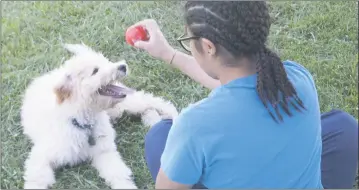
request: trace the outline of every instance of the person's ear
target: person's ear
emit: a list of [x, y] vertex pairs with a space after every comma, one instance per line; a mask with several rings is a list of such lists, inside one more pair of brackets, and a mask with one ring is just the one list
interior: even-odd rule
[[209, 40], [205, 38], [204, 38], [200, 41], [202, 41], [202, 46], [204, 50], [204, 53], [209, 54], [207, 55], [213, 56], [215, 55], [217, 50], [216, 49], [215, 45]]

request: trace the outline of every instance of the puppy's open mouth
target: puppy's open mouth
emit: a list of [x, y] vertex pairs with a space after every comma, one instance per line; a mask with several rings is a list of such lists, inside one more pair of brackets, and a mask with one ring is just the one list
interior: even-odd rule
[[101, 87], [98, 91], [100, 95], [105, 96], [109, 96], [115, 98], [124, 98], [129, 94], [133, 92], [134, 92], [134, 90], [129, 88], [122, 87], [111, 84], [108, 84], [108, 85]]

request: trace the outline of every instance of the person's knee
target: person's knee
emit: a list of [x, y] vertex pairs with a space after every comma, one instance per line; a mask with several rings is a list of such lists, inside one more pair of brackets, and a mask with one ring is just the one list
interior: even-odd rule
[[160, 159], [166, 144], [168, 134], [170, 129], [172, 125], [172, 120], [162, 120], [153, 126], [147, 133], [145, 137], [145, 157], [147, 165], [150, 171], [152, 177], [155, 182], [155, 180], [160, 167]]
[[357, 153], [358, 145], [358, 123], [354, 117], [348, 113], [341, 110], [333, 110], [323, 115], [322, 122], [322, 132], [323, 146], [323, 151], [326, 152], [328, 148], [336, 147], [336, 149], [343, 153], [348, 154], [348, 156], [353, 156]]
[[338, 109], [334, 109], [329, 112], [323, 114], [322, 117], [322, 122], [324, 122], [324, 124], [330, 123], [332, 125], [336, 125], [334, 126], [339, 127], [346, 131], [350, 131], [354, 132], [358, 130], [358, 123], [356, 119], [353, 116], [346, 112], [342, 110]]
[[354, 117], [348, 113], [344, 111], [335, 109], [322, 115], [322, 137], [323, 141], [322, 164], [322, 183], [325, 188], [344, 188], [342, 189], [350, 188], [354, 182], [355, 178], [356, 171], [358, 159], [358, 123]]
[[338, 109], [335, 110], [335, 114], [336, 113], [334, 117], [337, 122], [340, 123], [343, 128], [343, 130], [350, 132], [348, 133], [353, 133], [357, 134], [358, 128], [358, 123], [356, 119], [353, 116], [346, 112]]
[[145, 145], [152, 144], [155, 140], [156, 142], [160, 139], [167, 138], [168, 133], [172, 125], [172, 120], [168, 119], [170, 120], [162, 120], [150, 128], [145, 137]]

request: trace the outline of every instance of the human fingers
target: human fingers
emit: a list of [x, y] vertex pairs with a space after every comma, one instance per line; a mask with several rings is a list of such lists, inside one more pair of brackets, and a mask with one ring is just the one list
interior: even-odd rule
[[130, 27], [130, 28], [140, 26], [144, 27], [146, 29], [150, 36], [154, 34], [159, 27], [158, 26], [157, 22], [153, 19], [146, 19], [141, 21], [140, 21], [136, 23], [131, 26]]
[[134, 44], [135, 47], [140, 49], [144, 49], [144, 50], [148, 51], [148, 50], [150, 47], [150, 43], [147, 41], [135, 41]]

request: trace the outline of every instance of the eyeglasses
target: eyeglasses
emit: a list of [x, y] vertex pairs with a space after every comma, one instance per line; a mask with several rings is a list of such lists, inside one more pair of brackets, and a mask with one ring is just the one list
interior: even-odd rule
[[197, 36], [185, 37], [187, 35], [185, 34], [181, 35], [177, 40], [179, 42], [183, 49], [190, 53], [191, 53], [190, 42], [191, 39], [197, 39], [201, 38]]

